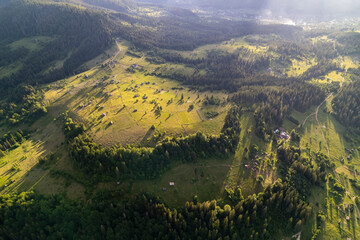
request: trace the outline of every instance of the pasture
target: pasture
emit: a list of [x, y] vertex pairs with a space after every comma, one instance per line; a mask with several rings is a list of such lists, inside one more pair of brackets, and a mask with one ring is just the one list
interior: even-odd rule
[[[208, 134], [218, 134], [222, 127], [224, 118], [230, 106], [226, 102], [227, 95], [221, 92], [200, 92], [183, 86], [175, 81], [146, 74], [160, 68], [167, 68], [176, 71], [183, 71], [182, 66], [176, 66], [156, 65], [148, 63], [144, 59], [125, 54], [118, 54], [112, 66], [94, 68], [87, 72], [52, 84], [45, 93], [45, 101], [48, 106], [55, 106], [70, 111], [74, 117], [88, 126], [88, 131], [97, 142], [107, 145], [145, 143], [150, 141], [154, 133], [174, 136], [185, 135], [202, 131]], [[204, 99], [211, 96], [219, 98], [223, 104], [216, 106], [203, 106]], [[203, 112], [209, 108], [218, 112], [218, 116], [209, 119], [205, 117]], [[126, 45], [119, 47], [119, 52], [126, 51]]]

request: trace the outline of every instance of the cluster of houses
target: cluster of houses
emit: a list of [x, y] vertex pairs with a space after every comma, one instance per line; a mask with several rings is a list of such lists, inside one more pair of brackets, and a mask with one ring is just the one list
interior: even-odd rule
[[281, 139], [284, 139], [286, 142], [289, 138], [290, 140], [290, 137], [286, 131], [285, 132], [284, 128], [280, 127], [280, 128], [275, 130], [274, 133], [275, 134]]

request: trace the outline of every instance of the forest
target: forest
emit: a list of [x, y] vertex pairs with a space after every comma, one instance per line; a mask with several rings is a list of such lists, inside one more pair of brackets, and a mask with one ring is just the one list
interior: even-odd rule
[[5, 121], [10, 124], [15, 125], [22, 123], [30, 123], [37, 119], [40, 116], [46, 113], [47, 111], [43, 104], [41, 103], [43, 96], [43, 92], [40, 91], [29, 85], [20, 85], [13, 90], [13, 94], [9, 95], [8, 99], [0, 104], [1, 107], [0, 112], [0, 119], [6, 120]]
[[359, 94], [360, 88], [360, 73], [358, 69], [351, 69], [351, 75], [352, 83], [344, 87], [340, 93], [339, 91], [339, 95], [334, 101], [334, 108], [336, 116], [342, 121], [347, 124], [351, 124], [358, 132], [360, 129], [360, 98]]
[[188, 202], [183, 208], [171, 210], [155, 197], [141, 195], [136, 198], [125, 203], [116, 200], [118, 193], [106, 192], [95, 198], [90, 204], [84, 205], [79, 202], [67, 200], [60, 196], [53, 196], [47, 197], [32, 193], [26, 193], [0, 196], [0, 223], [3, 227], [1, 232], [5, 238], [40, 238], [117, 239], [216, 239], [220, 238], [229, 239], [271, 239], [278, 234], [277, 230], [289, 231], [293, 228], [300, 229], [304, 223], [311, 216], [311, 207], [303, 201], [295, 189], [279, 180], [273, 186], [266, 188], [264, 192], [258, 195], [250, 196], [234, 205], [218, 206], [216, 200], [200, 203], [196, 201]]

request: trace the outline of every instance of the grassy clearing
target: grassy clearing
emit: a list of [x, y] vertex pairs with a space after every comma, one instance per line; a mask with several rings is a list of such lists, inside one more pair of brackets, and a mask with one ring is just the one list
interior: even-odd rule
[[343, 84], [344, 78], [342, 74], [340, 73], [335, 72], [337, 71], [333, 71], [331, 72], [321, 79], [313, 79], [312, 82], [317, 83], [324, 84], [333, 83], [331, 82], [336, 82], [340, 83], [341, 86]]
[[0, 67], [0, 76], [1, 78], [11, 76], [11, 75], [16, 73], [22, 68], [22, 64], [18, 62], [15, 63], [7, 66]]
[[346, 56], [342, 58], [342, 65], [344, 65], [346, 69], [346, 70], [350, 68], [357, 68], [359, 65], [354, 62], [351, 56]]
[[[230, 170], [231, 159], [209, 159], [211, 160], [201, 161], [197, 163], [186, 163], [173, 168], [158, 179], [143, 181], [135, 181], [132, 186], [132, 193], [137, 194], [135, 193], [147, 192], [159, 196], [171, 207], [176, 207], [183, 206], [186, 201], [191, 201], [194, 195], [197, 195], [199, 201], [205, 201], [211, 199], [218, 199], [222, 197], [221, 192], [226, 177], [226, 173]], [[175, 186], [170, 186], [168, 182], [174, 182]], [[162, 189], [166, 187], [166, 191]]]
[[289, 77], [294, 77], [299, 76], [305, 72], [311, 67], [317, 64], [316, 60], [313, 58], [311, 59], [304, 58], [300, 59], [292, 59], [291, 62], [291, 67], [285, 71]]
[[[143, 142], [152, 137], [151, 125], [155, 125], [155, 129], [165, 133], [169, 136], [194, 133], [201, 130], [209, 134], [218, 134], [221, 129], [223, 120], [229, 107], [225, 104], [214, 108], [220, 115], [212, 119], [203, 118], [199, 113], [203, 107], [202, 101], [207, 96], [213, 95], [225, 102], [227, 95], [220, 92], [197, 92], [185, 87], [174, 81], [153, 76], [145, 76], [145, 72], [151, 72], [160, 66], [146, 62], [143, 58], [138, 58], [131, 55], [119, 54], [114, 69], [97, 67], [81, 75], [75, 76], [51, 85], [46, 93], [45, 101], [48, 106], [55, 106], [71, 112], [75, 118], [89, 125], [89, 132], [97, 142], [108, 145], [136, 143]], [[134, 74], [125, 70], [136, 63], [142, 71], [135, 69]], [[126, 50], [126, 45], [120, 45], [121, 52]], [[100, 80], [107, 76], [108, 80]], [[161, 64], [160, 68], [166, 66]], [[89, 77], [84, 78], [85, 74]]]
[[34, 36], [36, 37], [24, 38], [19, 40], [11, 43], [9, 46], [10, 46], [13, 51], [22, 47], [27, 49], [31, 51], [36, 51], [41, 49], [43, 45], [50, 42], [54, 40], [54, 38], [53, 37], [43, 36]]

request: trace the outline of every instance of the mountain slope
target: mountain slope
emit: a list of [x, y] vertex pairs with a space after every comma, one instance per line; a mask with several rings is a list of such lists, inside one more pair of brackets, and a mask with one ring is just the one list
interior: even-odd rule
[[[111, 24], [106, 15], [102, 15], [98, 12], [81, 7], [69, 4], [33, 1], [12, 1], [0, 7], [0, 46], [3, 52], [8, 52], [8, 56], [13, 54], [15, 50], [10, 44], [24, 39], [35, 38], [31, 40], [39, 47], [25, 53], [24, 47], [19, 47], [23, 54], [9, 63], [19, 66], [19, 70], [15, 72], [10, 76], [0, 78], [1, 83], [4, 88], [11, 87], [23, 82], [33, 83], [36, 82], [49, 82], [63, 77], [74, 72], [78, 68], [85, 62], [103, 52], [110, 44], [112, 40], [111, 35]], [[45, 43], [39, 43], [39, 37], [50, 37], [52, 40]], [[0, 64], [0, 68], [6, 66]]]

